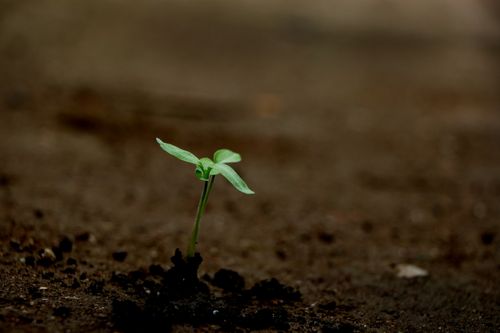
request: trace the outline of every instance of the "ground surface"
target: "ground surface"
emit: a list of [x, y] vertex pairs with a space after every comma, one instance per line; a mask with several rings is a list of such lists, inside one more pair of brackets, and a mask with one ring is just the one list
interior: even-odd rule
[[[200, 15], [198, 10], [180, 5], [165, 12], [171, 20], [162, 21], [150, 4], [138, 11], [116, 12], [108, 30], [106, 11], [114, 11], [112, 1], [97, 11], [71, 11], [36, 5], [17, 6], [10, 2], [2, 19], [1, 60], [0, 155], [0, 331], [54, 332], [59, 331], [113, 331], [112, 301], [132, 299], [140, 302], [140, 294], [130, 294], [116, 279], [117, 274], [149, 269], [152, 263], [167, 269], [175, 247], [185, 249], [201, 187], [190, 166], [174, 160], [159, 149], [153, 138], [158, 137], [204, 156], [223, 146], [242, 153], [244, 161], [236, 167], [257, 195], [244, 197], [223, 180], [217, 178], [203, 223], [199, 250], [205, 258], [199, 272], [211, 276], [222, 267], [236, 271], [245, 278], [247, 289], [258, 281], [272, 277], [301, 291], [303, 300], [284, 305], [291, 321], [290, 331], [436, 332], [500, 332], [500, 104], [500, 40], [489, 25], [470, 23], [458, 31], [434, 22], [436, 36], [417, 25], [397, 32], [375, 24], [380, 30], [319, 25], [308, 17], [267, 15], [257, 9], [247, 16]], [[428, 276], [408, 279], [397, 277], [398, 264], [413, 264], [427, 271]], [[184, 30], [171, 29], [186, 17], [196, 25]], [[76, 16], [89, 23], [74, 33]], [[201, 324], [198, 329], [211, 332], [220, 326]], [[191, 331], [191, 325], [176, 325], [175, 331]], [[133, 30], [135, 34], [122, 35], [120, 27]], [[454, 15], [452, 10], [448, 24], [454, 28]], [[51, 248], [59, 261], [53, 264], [50, 252]], [[211, 39], [202, 34], [210, 26]], [[18, 22], [31, 21], [31, 29]], [[128, 253], [123, 260], [116, 251]]]

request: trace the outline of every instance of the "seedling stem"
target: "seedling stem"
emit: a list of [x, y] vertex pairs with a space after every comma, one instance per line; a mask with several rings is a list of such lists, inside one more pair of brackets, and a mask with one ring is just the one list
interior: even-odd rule
[[215, 176], [210, 176], [208, 181], [204, 181], [203, 189], [201, 194], [194, 225], [192, 233], [187, 252], [187, 257], [192, 257], [195, 255], [196, 247], [198, 243], [200, 227], [200, 222], [205, 210], [208, 201], [208, 197], [211, 191], [215, 178]]

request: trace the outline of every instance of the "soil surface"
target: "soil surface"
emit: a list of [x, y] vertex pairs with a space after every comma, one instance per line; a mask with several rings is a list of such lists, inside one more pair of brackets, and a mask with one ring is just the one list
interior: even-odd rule
[[[236, 11], [228, 4], [204, 16], [202, 10], [178, 4], [163, 12], [149, 1], [140, 9], [90, 1], [74, 10], [31, 2], [21, 6], [11, 1], [0, 16], [0, 215], [0, 332], [230, 331], [363, 332], [500, 332], [500, 47], [498, 35], [482, 18], [454, 31], [453, 10], [446, 24], [432, 20], [430, 30], [404, 22], [363, 26], [328, 26], [326, 22], [287, 12]], [[250, 197], [237, 192], [222, 177], [216, 179], [203, 220], [197, 260], [187, 264], [174, 249], [186, 249], [202, 184], [194, 177], [194, 168], [165, 154], [155, 142], [156, 136], [205, 157], [222, 146], [240, 152], [244, 160], [234, 166], [256, 193]], [[390, 24], [410, 24], [404, 29], [394, 29]]]

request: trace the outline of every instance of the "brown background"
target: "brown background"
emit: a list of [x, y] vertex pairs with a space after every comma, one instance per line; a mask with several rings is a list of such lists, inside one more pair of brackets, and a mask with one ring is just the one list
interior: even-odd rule
[[[15, 299], [26, 295], [26, 287], [46, 284], [36, 272], [20, 263], [23, 254], [13, 252], [8, 244], [12, 240], [44, 247], [53, 245], [61, 236], [89, 231], [96, 241], [76, 247], [74, 256], [92, 264], [78, 270], [107, 277], [113, 269], [125, 271], [157, 262], [167, 266], [173, 249], [186, 246], [201, 185], [190, 166], [165, 155], [154, 142], [155, 136], [206, 157], [221, 146], [241, 152], [244, 161], [236, 167], [257, 195], [248, 197], [235, 191], [224, 179], [217, 179], [203, 222], [199, 249], [205, 260], [201, 270], [211, 273], [224, 266], [238, 271], [250, 281], [273, 276], [302, 290], [305, 303], [295, 310], [334, 299], [349, 310], [332, 313], [332, 318], [344, 318], [369, 331], [417, 330], [478, 331], [499, 330], [500, 243], [498, 238], [500, 210], [500, 50], [499, 9], [495, 1], [306, 1], [218, 1], [202, 3], [143, 1], [0, 1], [0, 174], [2, 178], [0, 214], [1, 255], [0, 328], [52, 331], [68, 327], [75, 329], [108, 330], [109, 299], [51, 284], [46, 301], [18, 305]], [[396, 278], [394, 264], [414, 264], [430, 272], [427, 278], [408, 281]], [[62, 304], [72, 307], [74, 313], [63, 322], [51, 315], [52, 307]], [[125, 263], [113, 262], [110, 254], [120, 248], [129, 252]], [[35, 321], [26, 323], [17, 318], [27, 314]], [[33, 216], [36, 209], [43, 211], [43, 219]]]

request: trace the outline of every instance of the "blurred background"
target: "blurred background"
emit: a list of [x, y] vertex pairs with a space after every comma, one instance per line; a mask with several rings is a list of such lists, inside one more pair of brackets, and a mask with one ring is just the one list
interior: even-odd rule
[[[191, 4], [181, 1], [166, 2], [147, 0], [140, 4], [130, 1], [2, 1], [2, 54], [3, 86], [24, 88], [43, 80], [48, 84], [66, 86], [93, 86], [105, 89], [139, 91], [155, 96], [190, 96], [215, 100], [252, 100], [263, 95], [274, 95], [279, 99], [359, 101], [370, 96], [386, 94], [397, 100], [395, 91], [411, 94], [451, 91], [489, 90], [497, 78], [498, 6], [495, 1], [439, 0], [404, 4], [392, 0], [333, 1], [242, 1], [235, 4], [230, 1], [216, 1], [209, 4]], [[30, 73], [29, 77], [19, 74], [21, 70]]]
[[[484, 232], [496, 234], [500, 188], [500, 7], [497, 1], [443, 0], [397, 1], [393, 0], [231, 1], [217, 0], [206, 4], [181, 1], [47, 1], [0, 1], [0, 172], [16, 186], [4, 214], [31, 226], [30, 210], [42, 207], [54, 229], [61, 231], [86, 228], [105, 233], [109, 244], [145, 243], [155, 256], [169, 255], [173, 243], [181, 248], [190, 228], [200, 185], [187, 167], [163, 154], [154, 142], [155, 136], [204, 156], [222, 146], [241, 152], [244, 161], [236, 167], [258, 195], [244, 198], [228, 186], [217, 185], [210, 203], [202, 243], [206, 252], [229, 262], [236, 252], [256, 260], [276, 250], [278, 258], [292, 254], [309, 262], [317, 249], [303, 254], [295, 241], [314, 228], [348, 240], [366, 242], [366, 230], [380, 230], [372, 244], [377, 250], [336, 250], [362, 259], [408, 257], [425, 254], [433, 258], [442, 255], [458, 239], [466, 255]], [[283, 269], [272, 262], [257, 261], [271, 271]], [[233, 235], [233, 244], [221, 235]], [[258, 241], [263, 251], [253, 251]], [[323, 260], [348, 260], [342, 256]], [[274, 236], [261, 240], [263, 232]], [[138, 232], [148, 236], [138, 240]]]

